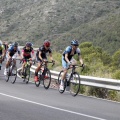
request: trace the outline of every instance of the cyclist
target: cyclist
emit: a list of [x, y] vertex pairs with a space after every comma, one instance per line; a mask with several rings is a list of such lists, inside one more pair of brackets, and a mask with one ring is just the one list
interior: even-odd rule
[[46, 53], [49, 53], [50, 58], [54, 63], [55, 61], [53, 59], [52, 55], [52, 51], [50, 47], [50, 41], [49, 40], [45, 40], [42, 46], [40, 47], [39, 48], [39, 49], [36, 54], [37, 62], [38, 60], [38, 65], [35, 71], [35, 75], [34, 80], [37, 81], [38, 81], [38, 73], [41, 68], [42, 63], [46, 61], [47, 59]]
[[0, 69], [1, 71], [2, 62], [5, 55], [5, 49], [2, 43], [2, 41], [0, 41]]
[[[24, 77], [24, 73], [23, 72], [26, 62], [27, 59], [32, 60], [34, 60], [35, 58], [34, 51], [32, 45], [32, 43], [31, 42], [27, 42], [25, 46], [26, 47], [23, 47], [22, 51], [21, 56], [24, 61], [22, 65], [22, 72], [21, 70], [22, 74], [22, 77]], [[30, 67], [32, 65], [32, 61], [30, 61]], [[32, 58], [33, 56], [33, 59]]]
[[6, 56], [7, 58], [6, 66], [4, 71], [4, 75], [7, 75], [8, 69], [9, 64], [11, 63], [11, 59], [14, 58], [13, 63], [14, 61], [14, 65], [16, 65], [16, 61], [15, 58], [17, 58], [17, 51], [19, 56], [21, 59], [20, 55], [21, 55], [20, 49], [18, 47], [18, 43], [16, 42], [14, 42], [8, 49]]
[[66, 76], [68, 71], [67, 68], [71, 65], [75, 65], [77, 63], [75, 59], [72, 57], [76, 54], [78, 54], [79, 60], [82, 66], [83, 67], [84, 67], [83, 58], [82, 60], [80, 49], [78, 48], [79, 44], [77, 40], [72, 40], [71, 42], [71, 46], [66, 47], [66, 48], [62, 55], [62, 66], [64, 71], [62, 77], [61, 78], [61, 82], [59, 88], [60, 90], [64, 90], [64, 82], [65, 76]]

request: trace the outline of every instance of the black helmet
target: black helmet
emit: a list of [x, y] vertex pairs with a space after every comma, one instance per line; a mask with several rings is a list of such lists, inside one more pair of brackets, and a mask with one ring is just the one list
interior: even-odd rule
[[33, 44], [31, 42], [27, 42], [26, 45], [26, 47], [32, 47]]
[[71, 43], [71, 45], [79, 46], [78, 40], [72, 40]]
[[18, 47], [18, 42], [14, 42], [12, 45], [15, 47]]

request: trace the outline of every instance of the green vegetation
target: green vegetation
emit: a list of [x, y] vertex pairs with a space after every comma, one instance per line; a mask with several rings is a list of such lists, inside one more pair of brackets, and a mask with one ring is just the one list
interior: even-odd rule
[[0, 38], [1, 40], [12, 41], [19, 41], [22, 46], [26, 41], [33, 41], [33, 42], [37, 47], [42, 44], [44, 39], [50, 39], [52, 42], [54, 51], [55, 50], [59, 50], [64, 49], [65, 46], [69, 44], [69, 42], [73, 39], [78, 39], [81, 43], [86, 41], [93, 42], [94, 45], [97, 46], [101, 47], [109, 53], [112, 54], [118, 50], [120, 45], [120, 0], [64, 0], [24, 0], [26, 1], [20, 0], [1, 0], [0, 3]]

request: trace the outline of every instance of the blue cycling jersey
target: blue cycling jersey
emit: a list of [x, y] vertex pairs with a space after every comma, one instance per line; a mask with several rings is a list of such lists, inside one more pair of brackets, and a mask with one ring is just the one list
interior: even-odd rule
[[9, 47], [8, 50], [10, 56], [13, 56], [17, 51], [19, 55], [20, 54], [20, 50], [18, 48], [15, 50], [13, 45]]
[[[80, 55], [80, 49], [78, 47], [76, 50], [73, 54], [71, 54], [72, 50], [72, 46], [68, 46], [63, 53], [63, 57], [65, 57], [65, 54], [68, 54], [68, 58], [70, 61], [72, 57], [76, 54]], [[65, 59], [64, 58], [64, 60], [65, 60]]]

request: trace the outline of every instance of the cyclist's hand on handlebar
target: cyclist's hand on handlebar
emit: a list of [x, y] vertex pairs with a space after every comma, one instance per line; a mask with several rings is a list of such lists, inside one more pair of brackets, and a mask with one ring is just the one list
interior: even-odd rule
[[81, 65], [82, 69], [83, 71], [85, 67], [85, 65], [84, 64]]
[[68, 62], [69, 67], [71, 64], [72, 66], [72, 62]]
[[53, 60], [52, 61], [55, 65], [55, 60]]
[[32, 58], [29, 58], [30, 61], [32, 61]]

